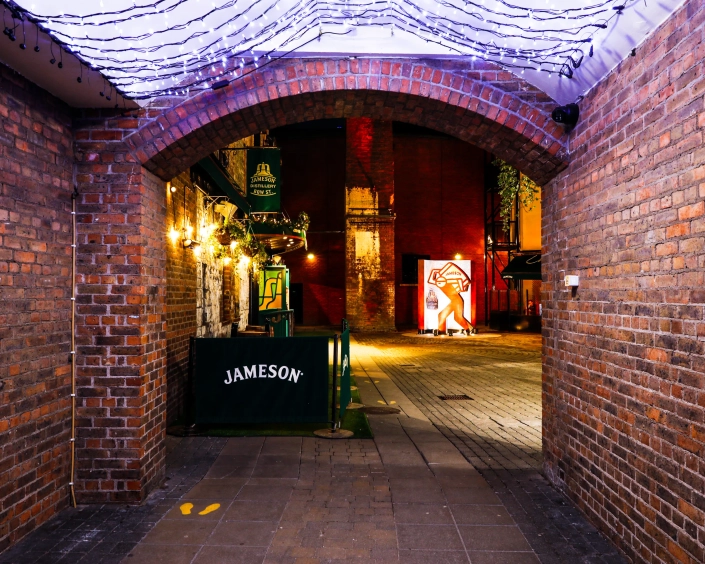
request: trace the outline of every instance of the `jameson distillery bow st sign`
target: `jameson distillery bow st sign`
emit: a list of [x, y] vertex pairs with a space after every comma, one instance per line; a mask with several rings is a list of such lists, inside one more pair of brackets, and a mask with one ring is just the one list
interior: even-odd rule
[[270, 423], [291, 422], [325, 422], [328, 418], [328, 337], [277, 338], [204, 338], [195, 340], [195, 362], [196, 424]]

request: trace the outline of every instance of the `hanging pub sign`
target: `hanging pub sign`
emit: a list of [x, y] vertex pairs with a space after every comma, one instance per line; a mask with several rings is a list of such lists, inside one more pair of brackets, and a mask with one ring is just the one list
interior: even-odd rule
[[475, 294], [471, 278], [471, 260], [419, 260], [418, 267], [418, 329], [423, 331], [436, 330], [444, 334], [448, 329], [461, 330], [473, 330], [476, 323]]
[[280, 212], [280, 150], [276, 148], [250, 148], [247, 152], [247, 198], [252, 208], [251, 212]]

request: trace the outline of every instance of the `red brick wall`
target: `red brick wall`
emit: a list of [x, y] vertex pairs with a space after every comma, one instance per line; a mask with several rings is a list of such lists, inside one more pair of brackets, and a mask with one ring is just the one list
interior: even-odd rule
[[345, 313], [352, 331], [389, 331], [395, 329], [394, 310], [394, 219], [392, 215], [394, 203], [394, 159], [392, 122], [365, 118], [351, 118], [346, 121], [346, 169], [345, 188], [346, 194]]
[[[139, 297], [126, 297], [127, 304], [140, 304], [139, 319], [141, 326], [140, 342], [142, 346], [141, 358], [128, 360], [128, 364], [140, 367], [141, 385], [138, 393], [142, 399], [140, 409], [134, 409], [130, 406], [131, 400], [127, 397], [124, 406], [117, 402], [118, 409], [111, 407], [111, 417], [123, 417], [127, 427], [138, 425], [139, 457], [137, 474], [130, 466], [129, 452], [122, 451], [123, 446], [129, 448], [133, 438], [131, 432], [120, 436], [119, 440], [105, 442], [109, 455], [125, 455], [126, 459], [117, 472], [111, 468], [111, 478], [102, 488], [110, 487], [108, 497], [101, 493], [98, 498], [135, 500], [134, 492], [139, 491], [139, 501], [143, 500], [153, 488], [160, 484], [164, 476], [165, 465], [166, 397], [166, 307], [165, 301], [166, 259], [165, 183], [151, 173], [143, 169], [138, 217], [128, 215], [128, 221], [140, 220], [139, 233], [141, 241], [141, 256], [134, 261], [142, 266]], [[130, 493], [120, 491], [123, 483]], [[113, 286], [112, 294], [121, 290]], [[129, 336], [125, 343], [130, 345]], [[113, 354], [123, 352], [118, 349]]]
[[451, 259], [459, 252], [464, 259], [472, 260], [472, 275], [477, 294], [478, 324], [484, 323], [484, 214], [484, 152], [476, 147], [453, 138], [412, 133], [394, 135], [395, 178], [395, 208], [397, 215], [395, 223], [396, 281], [396, 325], [415, 325], [417, 321], [418, 300], [416, 286], [399, 286], [402, 279], [402, 254], [430, 255], [432, 259]]
[[70, 384], [71, 212], [73, 153], [70, 111], [68, 107], [8, 69], [0, 67], [0, 262], [0, 551], [45, 521], [68, 503], [70, 471], [69, 443], [70, 431]]
[[[304, 297], [304, 309], [303, 322], [307, 325], [338, 325], [344, 316], [344, 287], [345, 283], [344, 236], [345, 129], [284, 129], [272, 131], [281, 149], [282, 161], [282, 207], [294, 218], [302, 211], [306, 211], [312, 219], [308, 236], [308, 251], [300, 250], [282, 256], [290, 271], [290, 282], [303, 283]], [[312, 260], [306, 259], [309, 251], [316, 257]]]
[[455, 61], [364, 58], [342, 58], [277, 60], [222, 89], [192, 94], [190, 98], [162, 98], [153, 106], [134, 113], [139, 119], [139, 129], [123, 137], [140, 163], [162, 178], [171, 178], [207, 154], [232, 142], [264, 130], [317, 119], [363, 117], [382, 120], [407, 122], [438, 130], [480, 147], [515, 165], [541, 185], [566, 166], [566, 134], [549, 117], [555, 103], [544, 93], [518, 76], [486, 61]]
[[[417, 287], [401, 286], [401, 253], [430, 254], [434, 258], [451, 258], [458, 252], [473, 261], [478, 294], [479, 322], [484, 322], [483, 233], [483, 150], [453, 138], [415, 131], [394, 135], [395, 231], [395, 304], [397, 325], [416, 325]], [[304, 250], [284, 255], [284, 259], [291, 272], [291, 281], [304, 283], [304, 323], [308, 325], [337, 325], [344, 314], [344, 229], [345, 133], [341, 123], [341, 130], [313, 126], [272, 130], [282, 151], [283, 169], [283, 207], [294, 216], [301, 210], [307, 211], [312, 219], [308, 250], [315, 255], [315, 260], [307, 260]]]
[[368, 118], [354, 118], [346, 120], [346, 174], [345, 183], [347, 187], [363, 187], [373, 189], [378, 209], [394, 209], [394, 173], [395, 169], [394, 158], [394, 144], [392, 122], [388, 121], [375, 120]]
[[[167, 344], [166, 349], [167, 375], [167, 422], [171, 423], [184, 414], [190, 337], [195, 336], [197, 327], [196, 312], [196, 295], [197, 275], [195, 255], [191, 249], [184, 249], [181, 236], [175, 241], [168, 239], [166, 259], [166, 270], [167, 276], [166, 301]], [[183, 227], [184, 211], [184, 200], [186, 200], [187, 215], [193, 222], [196, 206], [195, 193], [191, 185], [188, 173], [184, 173], [170, 182], [176, 191], [167, 193], [166, 230], [176, 229], [179, 233]]]
[[[703, 141], [705, 130], [705, 4], [700, 0], [690, 0], [581, 102], [581, 119], [571, 138], [571, 166], [545, 189], [543, 198], [544, 296], [544, 448], [546, 473], [636, 562], [705, 562], [705, 148]], [[560, 285], [564, 274], [580, 275], [580, 285], [575, 295]]]
[[132, 120], [96, 111], [84, 111], [75, 122], [77, 180], [80, 197], [78, 213], [77, 385], [77, 395], [76, 488], [79, 502], [140, 502], [158, 482], [164, 470], [164, 451], [166, 364], [165, 289], [166, 273], [166, 184], [135, 163], [122, 141], [122, 129], [135, 126]]

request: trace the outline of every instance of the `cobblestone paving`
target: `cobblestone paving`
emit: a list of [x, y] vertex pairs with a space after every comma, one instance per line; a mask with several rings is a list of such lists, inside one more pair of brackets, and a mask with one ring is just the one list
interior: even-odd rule
[[167, 478], [163, 487], [152, 494], [144, 505], [138, 506], [96, 505], [82, 506], [67, 509], [9, 549], [0, 554], [0, 564], [75, 564], [118, 564], [173, 506], [175, 502], [193, 487], [204, 477], [226, 443], [226, 438], [182, 438], [167, 437]]
[[[540, 337], [525, 335], [505, 347], [506, 338], [494, 337], [444, 338], [441, 344], [438, 338], [405, 337], [398, 335], [373, 337], [356, 334], [356, 341], [375, 345], [380, 354], [372, 355], [375, 362], [422, 411], [461, 451], [476, 469], [498, 468], [506, 470], [540, 468], [542, 463], [541, 446], [541, 374]], [[473, 399], [444, 401], [437, 396], [465, 394]]]
[[[481, 333], [477, 336], [444, 338], [394, 334], [355, 334], [356, 342], [371, 349], [366, 352], [413, 403], [487, 480], [544, 564], [563, 563], [567, 558], [580, 563], [624, 563], [623, 557], [582, 515], [561, 493], [555, 490], [541, 474], [541, 368], [540, 339], [538, 335]], [[438, 396], [466, 394], [471, 400], [442, 401]]]

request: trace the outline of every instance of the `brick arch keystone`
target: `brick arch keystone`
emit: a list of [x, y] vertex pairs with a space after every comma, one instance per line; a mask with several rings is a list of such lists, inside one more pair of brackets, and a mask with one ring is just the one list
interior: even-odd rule
[[219, 90], [199, 92], [189, 99], [175, 98], [162, 110], [150, 108], [140, 121], [139, 127], [124, 138], [133, 156], [151, 172], [163, 179], [170, 179], [209, 153], [238, 139], [266, 129], [322, 118], [368, 117], [406, 122], [431, 128], [451, 135], [489, 151], [517, 167], [540, 184], [547, 182], [567, 165], [566, 134], [550, 118], [550, 111], [555, 104], [547, 95], [516, 76], [492, 64], [482, 61], [462, 64], [433, 60], [321, 58], [280, 60]]

